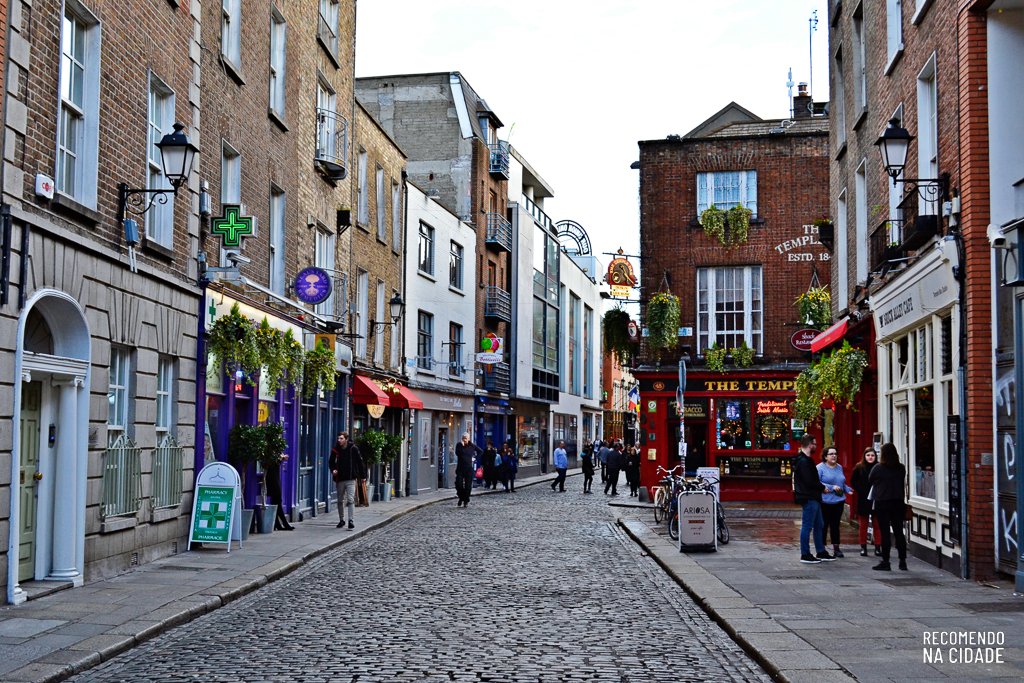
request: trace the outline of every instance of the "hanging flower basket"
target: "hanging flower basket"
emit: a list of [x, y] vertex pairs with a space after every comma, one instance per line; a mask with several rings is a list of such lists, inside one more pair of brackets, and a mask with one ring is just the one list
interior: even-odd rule
[[747, 346], [745, 340], [740, 347], [730, 349], [734, 364], [739, 368], [747, 368], [753, 366], [754, 357], [755, 353], [753, 349]]
[[864, 371], [868, 364], [866, 352], [850, 346], [845, 340], [841, 348], [822, 358], [798, 375], [796, 382], [796, 396], [794, 408], [796, 418], [811, 422], [818, 420], [824, 402], [831, 401], [837, 406], [852, 408], [854, 399], [862, 384]]
[[716, 342], [710, 347], [705, 350], [705, 360], [706, 368], [711, 371], [725, 372], [725, 362], [727, 351], [725, 348], [720, 348]]
[[801, 322], [822, 331], [832, 323], [832, 309], [830, 292], [827, 286], [813, 287], [806, 292], [798, 296], [795, 302], [799, 309], [799, 317]]
[[613, 309], [606, 312], [604, 316], [602, 335], [603, 333], [605, 353], [614, 354], [620, 364], [625, 363], [631, 350], [631, 344], [628, 332], [628, 326], [630, 319], [629, 313], [621, 309]]
[[208, 354], [213, 358], [217, 367], [223, 366], [226, 372], [233, 374], [239, 369], [247, 375], [247, 382], [254, 384], [252, 377], [261, 370], [262, 363], [260, 347], [257, 338], [257, 328], [253, 321], [241, 314], [239, 307], [236, 303], [227, 315], [217, 318], [211, 326], [206, 341]]
[[648, 330], [647, 345], [652, 349], [657, 351], [674, 348], [678, 341], [678, 332], [680, 316], [679, 298], [667, 292], [659, 292], [653, 296], [647, 304], [646, 315], [646, 321]]
[[750, 219], [753, 211], [741, 205], [737, 205], [727, 210], [720, 209], [713, 204], [701, 213], [699, 221], [707, 235], [716, 239], [723, 245], [729, 247], [744, 243], [748, 240]]
[[321, 340], [312, 351], [306, 352], [303, 373], [305, 380], [305, 392], [307, 397], [313, 395], [318, 387], [328, 391], [335, 389], [335, 381], [336, 363], [334, 350], [330, 348]]
[[268, 319], [265, 317], [255, 331], [256, 344], [259, 351], [262, 368], [262, 376], [266, 383], [269, 391], [276, 391], [283, 382], [288, 361], [288, 350], [285, 344], [284, 334], [270, 326]]

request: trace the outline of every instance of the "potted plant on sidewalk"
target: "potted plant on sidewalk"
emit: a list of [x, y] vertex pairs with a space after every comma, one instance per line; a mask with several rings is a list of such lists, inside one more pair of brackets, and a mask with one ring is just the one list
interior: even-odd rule
[[380, 488], [382, 484], [385, 473], [380, 465], [384, 460], [384, 450], [387, 444], [387, 434], [378, 430], [366, 430], [357, 440], [357, 445], [365, 463], [373, 468], [372, 482], [377, 493], [377, 500], [384, 501], [383, 492]]
[[247, 538], [253, 519], [254, 509], [244, 507], [244, 500], [246, 473], [251, 463], [256, 462], [266, 450], [266, 439], [264, 431], [258, 425], [236, 424], [232, 429], [229, 435], [229, 441], [228, 462], [238, 471], [243, 495], [242, 524], [242, 538]]
[[262, 502], [257, 508], [257, 526], [260, 533], [272, 533], [279, 502], [267, 503], [267, 476], [274, 476], [280, 478], [280, 468], [282, 463], [286, 458], [284, 452], [287, 446], [284, 436], [284, 429], [282, 424], [277, 422], [270, 422], [255, 428], [262, 431], [264, 447], [258, 458], [261, 470], [261, 494]]

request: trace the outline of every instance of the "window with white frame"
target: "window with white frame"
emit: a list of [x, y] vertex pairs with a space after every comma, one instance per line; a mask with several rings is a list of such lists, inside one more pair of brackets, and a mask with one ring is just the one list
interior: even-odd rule
[[270, 290], [278, 294], [284, 295], [286, 290], [285, 275], [285, 241], [286, 197], [285, 192], [272, 185], [270, 195], [270, 206], [269, 217], [270, 221], [269, 236], [269, 275], [268, 282]]
[[[154, 74], [149, 74], [149, 99], [147, 157], [147, 189], [170, 189], [171, 185], [163, 171], [162, 155], [158, 145], [163, 136], [173, 131], [175, 104], [174, 92]], [[174, 197], [170, 193], [164, 196], [166, 202], [155, 202], [145, 216], [146, 238], [168, 248], [173, 248], [173, 238]]]
[[418, 262], [418, 267], [419, 271], [434, 276], [434, 228], [421, 221], [419, 229]]
[[716, 343], [719, 348], [736, 348], [745, 344], [759, 354], [763, 353], [763, 318], [762, 267], [754, 266], [699, 268], [697, 274], [698, 352], [702, 354]]
[[279, 118], [284, 120], [286, 100], [286, 56], [287, 24], [284, 17], [275, 5], [271, 7], [270, 36], [270, 68], [269, 91], [269, 110]]
[[61, 33], [60, 93], [57, 137], [56, 190], [85, 205], [94, 207], [96, 202], [99, 95], [100, 27], [98, 20], [83, 6], [75, 0], [66, 1]]
[[[918, 135], [917, 139], [918, 153], [918, 178], [937, 178], [939, 173], [938, 162], [938, 134], [936, 72], [936, 57], [934, 53], [917, 76], [917, 89]], [[919, 195], [919, 215], [938, 215], [938, 198], [927, 195], [923, 197]]]
[[332, 56], [336, 56], [338, 49], [338, 13], [339, 4], [338, 0], [320, 0], [319, 4], [318, 37]]
[[108, 444], [113, 444], [120, 436], [128, 433], [131, 394], [129, 381], [132, 375], [130, 351], [123, 347], [111, 346], [110, 355], [108, 390], [109, 409], [107, 422]]
[[318, 110], [317, 123], [317, 149], [316, 158], [330, 161], [338, 159], [340, 150], [337, 149], [336, 125], [337, 121], [336, 112], [336, 92], [321, 78], [317, 78], [317, 106]]
[[462, 361], [463, 357], [463, 326], [451, 321], [449, 332], [448, 359], [449, 375], [455, 377], [462, 377], [463, 373]]
[[[374, 346], [373, 363], [378, 364], [383, 363], [384, 355], [385, 329], [390, 326], [380, 325], [375, 325], [374, 334], [375, 343]], [[385, 317], [385, 283], [379, 279], [377, 283], [376, 295], [375, 322], [389, 322], [389, 319]]]
[[697, 174], [697, 216], [712, 205], [724, 210], [740, 205], [750, 209], [753, 215], [757, 216], [757, 174], [755, 170], [741, 171], [703, 172]]
[[417, 368], [424, 370], [432, 370], [433, 362], [432, 350], [433, 340], [433, 315], [423, 311], [419, 311], [418, 316], [417, 339]]
[[223, 58], [237, 69], [241, 67], [241, 8], [242, 0], [222, 0], [221, 43], [221, 54]]
[[175, 374], [175, 361], [171, 356], [160, 355], [158, 360], [156, 398], [156, 418], [155, 423], [156, 443], [160, 444], [165, 436], [174, 432], [174, 414], [175, 394], [174, 390]]
[[854, 13], [852, 21], [853, 65], [855, 110], [858, 114], [867, 109], [867, 72], [866, 68], [867, 56], [863, 10], [861, 5]]
[[368, 209], [368, 182], [367, 175], [368, 171], [367, 167], [368, 161], [367, 152], [364, 150], [360, 150], [358, 156], [358, 192], [357, 221], [361, 226], [366, 227], [369, 221]]
[[403, 227], [401, 197], [401, 188], [398, 182], [392, 181], [391, 187], [392, 197], [391, 205], [392, 217], [392, 249], [396, 252], [401, 252], [402, 246], [402, 237]]
[[382, 241], [386, 242], [387, 234], [386, 230], [385, 191], [385, 173], [383, 168], [377, 164], [375, 177], [376, 183], [376, 200], [375, 204], [376, 216], [377, 238]]
[[837, 266], [837, 281], [835, 287], [835, 297], [841, 311], [849, 300], [849, 269], [848, 256], [849, 252], [847, 240], [848, 232], [848, 221], [847, 192], [845, 188], [840, 194], [837, 201], [834, 237], [834, 247]]
[[[333, 231], [318, 227], [315, 231], [315, 249], [314, 260], [316, 266], [324, 269], [329, 273], [333, 273], [335, 269], [335, 235]], [[334, 294], [316, 307], [316, 312], [321, 315], [329, 317], [334, 316], [335, 311]]]
[[903, 48], [902, 5], [902, 0], [886, 0], [887, 45], [887, 64], [891, 65], [893, 61]]
[[868, 200], [867, 193], [866, 160], [862, 160], [855, 173], [855, 194], [854, 198], [855, 222], [855, 239], [854, 248], [856, 268], [855, 273], [856, 282], [866, 282], [869, 268], [868, 259]]
[[367, 353], [369, 289], [369, 275], [367, 271], [359, 270], [356, 279], [356, 304], [355, 308], [356, 318], [355, 324], [357, 336], [356, 355], [364, 359]]
[[834, 83], [831, 91], [834, 103], [833, 115], [836, 122], [837, 145], [841, 146], [847, 142], [845, 91], [845, 77], [842, 50], [838, 49], [835, 54], [833, 75]]
[[453, 240], [450, 243], [450, 254], [449, 285], [454, 288], [461, 290], [463, 286], [464, 256], [464, 247]]

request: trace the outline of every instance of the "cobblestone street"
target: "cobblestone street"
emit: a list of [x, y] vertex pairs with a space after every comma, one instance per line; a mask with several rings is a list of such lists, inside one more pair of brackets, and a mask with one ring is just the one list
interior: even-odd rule
[[84, 681], [398, 681], [766, 681], [771, 679], [650, 559], [610, 523], [614, 517], [603, 494], [580, 495], [578, 479], [570, 479], [570, 491], [555, 495], [543, 484], [506, 495], [475, 496], [467, 510], [448, 502], [424, 508], [331, 553], [299, 571], [209, 615], [181, 627], [74, 679]]

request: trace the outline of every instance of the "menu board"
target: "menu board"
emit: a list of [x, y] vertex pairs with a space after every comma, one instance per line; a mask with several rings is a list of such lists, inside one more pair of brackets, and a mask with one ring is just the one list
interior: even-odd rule
[[722, 478], [737, 476], [776, 477], [791, 477], [791, 459], [787, 456], [773, 456], [735, 455], [718, 455], [717, 462]]

